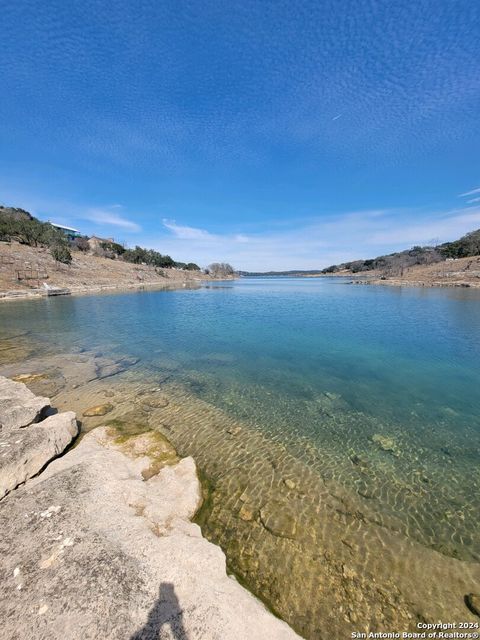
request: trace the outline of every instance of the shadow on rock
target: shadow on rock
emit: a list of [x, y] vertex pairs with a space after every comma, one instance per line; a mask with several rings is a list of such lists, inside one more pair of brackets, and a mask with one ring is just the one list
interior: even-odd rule
[[165, 625], [169, 625], [172, 633], [175, 640], [189, 640], [183, 624], [183, 613], [178, 599], [175, 593], [174, 585], [170, 583], [161, 583], [159, 591], [159, 596], [149, 613], [147, 622], [141, 629], [131, 636], [130, 640], [159, 640], [161, 628]]

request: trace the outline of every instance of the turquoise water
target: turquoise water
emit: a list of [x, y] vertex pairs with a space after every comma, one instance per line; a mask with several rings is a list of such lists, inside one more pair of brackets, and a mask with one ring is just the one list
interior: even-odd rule
[[386, 287], [349, 286], [337, 280], [251, 278], [229, 283], [213, 284], [198, 290], [189, 290], [49, 299], [44, 301], [9, 303], [0, 308], [1, 327], [7, 332], [27, 331], [47, 342], [125, 352], [138, 357], [145, 363], [156, 365], [160, 357], [171, 356], [183, 366], [218, 375], [217, 384], [226, 389], [230, 382], [254, 384], [301, 399], [319, 391], [338, 393], [355, 408], [379, 417], [411, 422], [413, 410], [426, 420], [436, 420], [446, 406], [458, 413], [458, 428], [480, 417], [480, 292], [456, 289], [421, 289]]
[[[369, 498], [383, 518], [396, 517], [410, 536], [451, 556], [479, 559], [480, 546], [476, 529], [479, 509], [480, 481], [478, 467], [480, 460], [480, 292], [463, 289], [424, 289], [349, 285], [339, 279], [252, 278], [231, 282], [213, 283], [196, 290], [133, 293], [12, 302], [0, 306], [0, 321], [3, 335], [27, 332], [49, 349], [92, 348], [108, 354], [126, 354], [137, 357], [146, 373], [165, 372], [194, 396], [208, 402], [288, 447], [292, 454], [305, 459], [325, 479], [335, 479], [349, 489]], [[316, 447], [318, 457], [305, 456], [305, 445]], [[379, 446], [378, 435], [391, 439], [387, 446]]]

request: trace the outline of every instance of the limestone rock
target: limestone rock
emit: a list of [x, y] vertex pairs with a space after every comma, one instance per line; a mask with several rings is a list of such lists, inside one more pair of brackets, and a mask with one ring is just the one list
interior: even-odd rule
[[92, 417], [103, 416], [112, 411], [114, 407], [111, 403], [107, 403], [98, 405], [87, 408], [81, 413], [85, 417]]
[[174, 467], [166, 467], [157, 475], [144, 482], [141, 471], [150, 463], [147, 455], [132, 459], [108, 442], [108, 429], [101, 428], [88, 433], [77, 447], [51, 463], [46, 470], [0, 502], [0, 551], [4, 572], [3, 592], [0, 601], [1, 636], [7, 638], [70, 640], [179, 638], [193, 640], [236, 640], [257, 637], [267, 640], [293, 640], [299, 638], [286, 624], [274, 616], [252, 595], [226, 574], [226, 561], [222, 550], [202, 537], [200, 528], [189, 520], [200, 503], [200, 487], [193, 459], [187, 457]]
[[292, 490], [296, 488], [296, 484], [292, 479], [288, 478], [287, 478], [283, 480], [285, 485], [288, 489]]
[[0, 376], [0, 427], [2, 431], [24, 427], [36, 422], [40, 419], [42, 414], [50, 405], [50, 401], [48, 398], [35, 396], [23, 383], [14, 381]]
[[78, 427], [73, 411], [54, 415], [40, 422], [25, 429], [13, 429], [0, 435], [0, 499], [7, 493], [36, 474], [51, 460], [61, 453], [78, 433]]

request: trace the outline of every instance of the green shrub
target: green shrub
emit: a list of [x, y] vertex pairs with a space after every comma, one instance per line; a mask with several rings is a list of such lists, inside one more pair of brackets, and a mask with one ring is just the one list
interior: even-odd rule
[[72, 260], [72, 257], [66, 242], [56, 242], [51, 245], [50, 252], [54, 259], [58, 262], [65, 264], [70, 264]]
[[133, 249], [128, 249], [123, 253], [122, 257], [125, 261], [134, 263], [135, 264], [140, 264], [144, 263], [153, 266], [163, 268], [170, 268], [175, 266], [175, 263], [171, 257], [167, 255], [165, 256], [154, 250], [148, 250], [138, 246]]
[[108, 252], [110, 252], [116, 255], [116, 256], [120, 256], [124, 254], [126, 250], [125, 249], [121, 244], [114, 242], [106, 241], [108, 242], [104, 242], [100, 243], [101, 248]]
[[0, 208], [0, 237], [5, 240], [15, 240], [19, 242], [33, 247], [42, 246], [50, 246], [56, 242], [64, 239], [62, 232], [56, 229], [47, 222], [41, 222], [23, 210], [10, 208]]

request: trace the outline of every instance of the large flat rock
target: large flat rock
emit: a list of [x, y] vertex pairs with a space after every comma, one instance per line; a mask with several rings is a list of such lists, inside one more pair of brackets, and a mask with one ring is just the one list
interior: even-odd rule
[[50, 406], [50, 401], [48, 398], [35, 396], [23, 383], [13, 381], [4, 377], [0, 377], [0, 430], [3, 432], [13, 429], [25, 427], [40, 420], [44, 411]]
[[269, 613], [263, 605], [226, 573], [225, 557], [221, 549], [204, 539], [198, 526], [189, 521], [201, 502], [201, 492], [193, 459], [185, 458], [175, 465], [167, 465], [145, 482], [145, 471], [151, 467], [152, 443], [146, 435], [139, 436], [143, 447], [131, 446], [128, 453], [103, 427], [85, 436], [78, 446], [53, 462], [38, 476], [7, 496], [0, 504], [0, 540], [2, 596], [0, 600], [1, 638], [24, 640], [235, 640], [258, 638], [265, 640], [292, 640], [298, 637], [286, 624]]
[[22, 429], [12, 429], [5, 432], [0, 432], [0, 500], [7, 493], [38, 473], [48, 462], [64, 451], [78, 432], [78, 428], [75, 413], [71, 412], [52, 415], [41, 422]]

